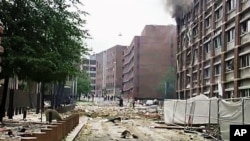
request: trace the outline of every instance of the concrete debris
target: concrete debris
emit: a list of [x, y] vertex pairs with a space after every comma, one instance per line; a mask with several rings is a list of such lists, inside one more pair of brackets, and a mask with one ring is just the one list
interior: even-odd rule
[[133, 135], [130, 131], [126, 130], [121, 133], [121, 138], [131, 138], [138, 139], [138, 136], [134, 134]]
[[62, 118], [56, 110], [50, 109], [48, 109], [45, 111], [46, 121], [49, 121], [50, 120], [50, 116], [51, 116], [51, 120], [55, 120], [60, 121], [62, 120]]

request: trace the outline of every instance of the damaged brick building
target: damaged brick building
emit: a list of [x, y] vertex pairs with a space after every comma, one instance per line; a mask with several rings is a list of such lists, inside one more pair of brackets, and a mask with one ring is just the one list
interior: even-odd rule
[[210, 97], [221, 95], [224, 98], [250, 96], [250, 90], [250, 35], [250, 0], [193, 0], [191, 8], [180, 16], [176, 16], [177, 26], [177, 81], [177, 96], [181, 99], [192, 97], [199, 94], [204, 94]]

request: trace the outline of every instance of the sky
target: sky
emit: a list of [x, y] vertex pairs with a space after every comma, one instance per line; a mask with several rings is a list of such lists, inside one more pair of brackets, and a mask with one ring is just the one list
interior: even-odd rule
[[94, 51], [91, 53], [98, 53], [112, 47], [116, 45], [130, 45], [131, 42], [134, 36], [140, 35], [145, 25], [162, 25], [175, 24], [174, 20], [164, 7], [164, 0], [82, 0], [84, 6], [84, 10], [90, 14], [86, 18], [87, 22], [86, 27], [91, 35], [92, 39], [89, 39], [86, 41], [89, 48], [90, 48]]

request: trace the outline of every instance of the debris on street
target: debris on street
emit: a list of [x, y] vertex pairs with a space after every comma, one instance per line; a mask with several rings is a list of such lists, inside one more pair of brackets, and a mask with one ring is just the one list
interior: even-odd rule
[[162, 109], [157, 106], [148, 106], [136, 105], [134, 109], [131, 105], [131, 107], [120, 107], [119, 104], [110, 104], [99, 106], [98, 104], [86, 105], [77, 105], [75, 111], [88, 118], [85, 125], [80, 132], [75, 140], [78, 141], [99, 141], [103, 140], [126, 141], [156, 141], [186, 141], [190, 140], [197, 141], [211, 141], [208, 139], [206, 139], [199, 134], [185, 133], [183, 129], [178, 126], [169, 126], [162, 124], [163, 114], [161, 113]]

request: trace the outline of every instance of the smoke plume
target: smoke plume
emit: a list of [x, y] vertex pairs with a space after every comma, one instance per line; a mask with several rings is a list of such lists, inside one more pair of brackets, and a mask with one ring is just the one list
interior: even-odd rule
[[193, 0], [166, 0], [166, 8], [168, 12], [170, 12], [174, 19], [175, 18], [177, 19], [181, 17], [183, 13], [188, 12], [190, 8], [193, 4]]

